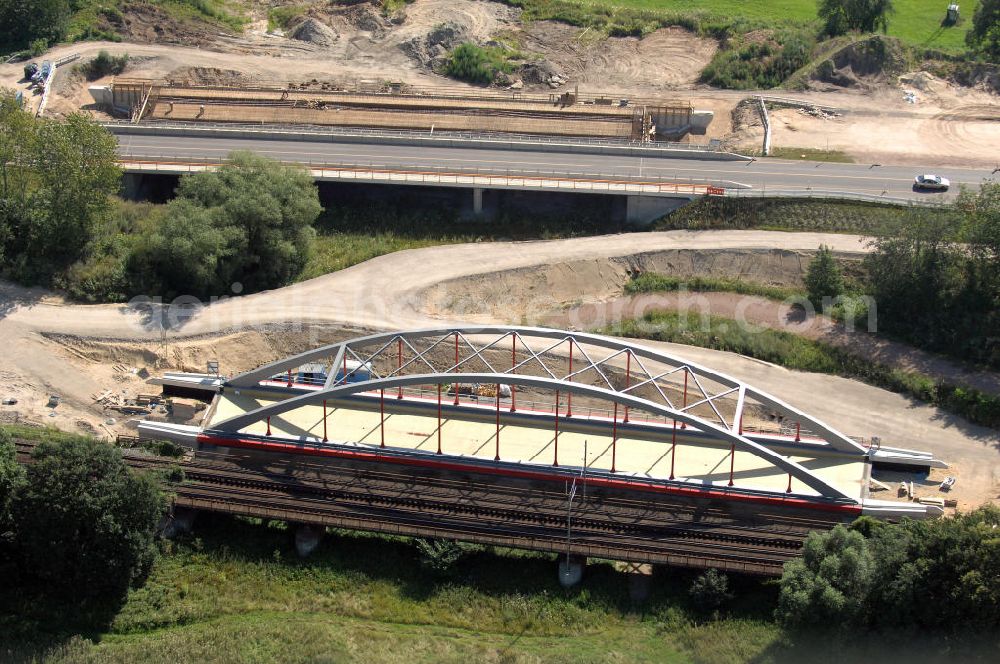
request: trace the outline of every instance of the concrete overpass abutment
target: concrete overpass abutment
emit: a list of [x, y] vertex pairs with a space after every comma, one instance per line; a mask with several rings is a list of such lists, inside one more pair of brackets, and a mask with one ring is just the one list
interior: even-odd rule
[[647, 225], [667, 214], [691, 202], [692, 197], [672, 197], [628, 195], [626, 205], [626, 223], [639, 226]]

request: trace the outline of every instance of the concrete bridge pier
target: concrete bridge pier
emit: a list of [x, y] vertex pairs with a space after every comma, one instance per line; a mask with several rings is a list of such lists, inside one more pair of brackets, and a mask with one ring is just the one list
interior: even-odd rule
[[645, 226], [692, 201], [691, 197], [681, 197], [675, 198], [671, 197], [628, 195], [626, 203], [626, 223], [637, 226]]
[[322, 539], [325, 529], [310, 525], [302, 524], [297, 527], [295, 534], [295, 546], [297, 554], [301, 557], [305, 558], [312, 554], [318, 547]]
[[165, 518], [162, 528], [162, 533], [164, 537], [171, 539], [191, 532], [195, 518], [197, 514], [197, 510], [189, 508], [175, 506], [170, 513]]
[[559, 582], [565, 588], [569, 588], [575, 586], [581, 581], [586, 565], [587, 558], [583, 556], [570, 555], [561, 557], [559, 562], [558, 573]]
[[483, 214], [483, 188], [478, 188], [473, 188], [473, 215], [480, 218]]
[[651, 585], [653, 566], [649, 564], [633, 563], [627, 563], [625, 571], [627, 578], [629, 596], [632, 601], [638, 604], [644, 603], [649, 598]]

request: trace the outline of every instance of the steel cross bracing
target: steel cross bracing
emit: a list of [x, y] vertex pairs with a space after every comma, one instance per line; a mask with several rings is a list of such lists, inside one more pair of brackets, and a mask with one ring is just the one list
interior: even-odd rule
[[[743, 413], [750, 401], [796, 423], [796, 429], [808, 432], [809, 442], [840, 453], [863, 457], [867, 450], [842, 434], [780, 400], [731, 377], [673, 355], [604, 336], [541, 328], [495, 326], [430, 329], [372, 335], [328, 345], [259, 367], [227, 381], [227, 388], [253, 388], [283, 372], [290, 372], [305, 364], [332, 360], [324, 384], [288, 391], [289, 398], [214, 424], [214, 431], [231, 435], [256, 422], [296, 408], [351, 394], [415, 385], [484, 383], [548, 389], [566, 394], [569, 400], [575, 393], [625, 407], [625, 423], [631, 408], [650, 413], [714, 434], [738, 448], [770, 460], [827, 497], [842, 493], [804, 468], [743, 435]], [[367, 380], [354, 382], [362, 370]], [[722, 411], [736, 403], [729, 417]]]

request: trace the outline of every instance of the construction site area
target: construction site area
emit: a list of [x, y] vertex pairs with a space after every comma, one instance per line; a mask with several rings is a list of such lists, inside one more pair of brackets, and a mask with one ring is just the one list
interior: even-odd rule
[[144, 79], [116, 78], [110, 85], [91, 87], [93, 100], [117, 117], [128, 117], [133, 124], [145, 121], [172, 121], [266, 125], [305, 125], [428, 131], [570, 136], [633, 141], [677, 140], [690, 132], [703, 132], [712, 119], [712, 112], [696, 112], [688, 102], [582, 94], [577, 90], [546, 94], [482, 90], [465, 92], [443, 88], [421, 88], [398, 83], [359, 83], [348, 89], [304, 89], [294, 86], [200, 86]]

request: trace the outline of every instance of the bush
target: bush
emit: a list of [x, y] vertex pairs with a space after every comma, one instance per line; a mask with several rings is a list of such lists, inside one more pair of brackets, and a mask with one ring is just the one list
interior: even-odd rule
[[29, 45], [29, 50], [32, 57], [38, 57], [45, 53], [48, 49], [48, 40], [44, 38], [40, 38], [32, 41]]
[[715, 612], [732, 599], [733, 595], [729, 591], [728, 577], [723, 573], [713, 568], [707, 570], [696, 578], [689, 589], [689, 594], [696, 609], [703, 612]]
[[445, 67], [445, 73], [449, 76], [462, 80], [487, 85], [494, 81], [499, 72], [510, 73], [513, 69], [503, 49], [493, 47], [489, 48], [480, 47], [472, 43], [465, 43], [460, 45], [452, 51]]
[[176, 198], [168, 204], [164, 215], [140, 238], [130, 260], [130, 270], [135, 276], [133, 286], [170, 297], [180, 294], [202, 297], [227, 293], [233, 283], [240, 282], [246, 293], [284, 285], [300, 273], [306, 263], [314, 233], [312, 225], [322, 210], [314, 181], [304, 168], [289, 166], [249, 153], [233, 153], [226, 164], [214, 172], [203, 172], [182, 178]]
[[977, 4], [972, 20], [972, 27], [966, 34], [966, 41], [968, 45], [976, 50], [992, 62], [1000, 62], [1000, 0], [980, 0]]
[[826, 533], [812, 533], [806, 543], [803, 558], [787, 563], [780, 584], [779, 604], [775, 615], [786, 626], [815, 628], [831, 631], [864, 628], [903, 627], [927, 632], [992, 630], [1000, 625], [1000, 507], [989, 505], [956, 517], [892, 524], [863, 517], [847, 528], [841, 525]]
[[841, 271], [834, 258], [829, 246], [821, 245], [817, 253], [810, 262], [804, 280], [807, 290], [809, 299], [819, 312], [823, 309], [824, 300], [828, 298], [832, 299], [842, 295], [844, 289]]
[[416, 539], [414, 542], [418, 552], [421, 566], [436, 576], [441, 577], [447, 576], [453, 571], [454, 567], [467, 551], [467, 546], [454, 540], [440, 539]]
[[868, 601], [876, 571], [876, 561], [863, 535], [838, 524], [833, 530], [825, 533], [811, 533], [804, 546], [802, 558], [785, 564], [776, 616], [785, 626], [823, 628], [830, 629], [863, 624], [869, 613]]
[[1000, 183], [985, 183], [976, 191], [962, 191], [956, 202], [957, 218], [943, 220], [915, 212], [893, 233], [878, 239], [875, 250], [865, 260], [868, 288], [878, 305], [880, 330], [928, 350], [945, 353], [961, 359], [1000, 368], [1000, 257]]
[[650, 272], [644, 272], [634, 277], [626, 283], [623, 290], [627, 294], [631, 294], [678, 291], [683, 289], [695, 292], [729, 292], [781, 300], [802, 296], [801, 292], [795, 289], [777, 286], [771, 286], [737, 279], [702, 277], [679, 278]]
[[35, 448], [32, 463], [27, 466], [27, 481], [16, 495], [11, 509], [17, 548], [24, 574], [29, 574], [47, 591], [67, 597], [117, 597], [144, 578], [155, 557], [154, 530], [165, 509], [164, 498], [151, 478], [134, 474], [125, 464], [119, 451], [99, 441], [79, 438], [60, 442], [43, 442]]
[[720, 49], [702, 72], [700, 78], [702, 82], [717, 87], [733, 89], [763, 89], [777, 87], [795, 72], [809, 62], [816, 39], [806, 31], [785, 30], [774, 34], [765, 41], [745, 41], [736, 40], [726, 48]]
[[895, 12], [892, 0], [820, 0], [818, 8], [818, 16], [823, 20], [825, 33], [831, 36], [837, 36], [852, 30], [864, 32], [873, 32], [879, 29], [886, 33], [888, 26], [888, 17]]
[[16, 460], [16, 449], [11, 435], [6, 430], [0, 429], [0, 537], [7, 529], [9, 518], [9, 508], [14, 495], [20, 488], [24, 480], [24, 468]]
[[87, 63], [80, 66], [83, 72], [88, 80], [95, 80], [110, 75], [118, 75], [124, 72], [130, 59], [127, 53], [115, 56], [110, 55], [106, 50], [101, 50], [96, 56]]
[[53, 45], [64, 37], [71, 14], [70, 0], [0, 0], [0, 52], [8, 52], [31, 44], [33, 48], [41, 39]]

